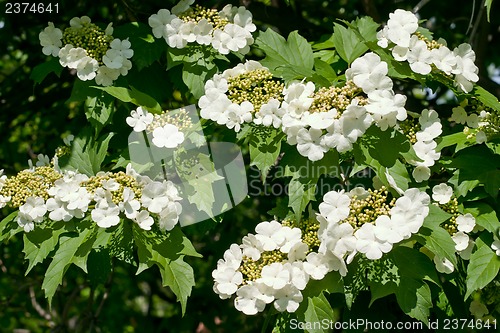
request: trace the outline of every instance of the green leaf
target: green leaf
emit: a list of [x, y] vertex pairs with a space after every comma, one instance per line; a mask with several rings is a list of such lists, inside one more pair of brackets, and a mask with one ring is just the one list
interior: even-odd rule
[[331, 65], [324, 61], [318, 58], [314, 58], [314, 65], [316, 73], [320, 75], [322, 77], [327, 80], [328, 86], [330, 85], [337, 80], [337, 75], [335, 71], [331, 66]]
[[19, 223], [14, 222], [14, 220], [17, 216], [19, 211], [17, 209], [16, 211], [11, 213], [1, 221], [0, 222], [0, 242], [3, 242], [6, 238], [7, 240], [9, 239], [14, 235], [22, 231], [24, 229], [17, 224]]
[[455, 244], [449, 233], [444, 229], [439, 226], [441, 220], [447, 221], [446, 214], [441, 212], [441, 209], [433, 205], [429, 205], [430, 211], [418, 233], [412, 237], [432, 252], [442, 258], [446, 258], [452, 262], [456, 267], [457, 263], [457, 259], [455, 253]]
[[365, 271], [367, 276], [368, 284], [371, 294], [370, 306], [378, 299], [379, 299], [396, 292], [397, 288], [400, 283], [400, 273], [393, 257], [389, 254], [384, 256], [378, 260], [369, 261], [365, 262], [366, 266]]
[[[333, 310], [330, 304], [322, 292], [319, 296], [311, 297], [307, 298], [307, 307], [304, 313], [304, 321], [308, 323], [321, 323], [325, 321], [328, 322], [335, 322], [335, 318]], [[326, 332], [330, 331], [326, 328], [320, 327], [315, 327], [319, 325], [312, 325], [311, 329], [308, 329], [307, 332], [315, 333]]]
[[479, 85], [475, 85], [473, 90], [472, 93], [486, 106], [494, 109], [495, 110], [500, 110], [500, 102], [499, 102], [497, 97], [496, 97], [492, 94]]
[[190, 296], [192, 288], [195, 285], [193, 269], [188, 264], [183, 261], [185, 253], [192, 253], [194, 249], [185, 249], [185, 245], [189, 243], [183, 236], [182, 232], [174, 232], [175, 228], [170, 233], [166, 234], [159, 232], [152, 232], [147, 234], [134, 224], [134, 240], [137, 247], [137, 252], [139, 260], [139, 265], [136, 275], [147, 269], [155, 265], [159, 268], [162, 279], [163, 285], [171, 288], [181, 305], [183, 316], [186, 310], [187, 298]]
[[87, 175], [92, 176], [101, 170], [101, 166], [106, 156], [109, 143], [114, 134], [109, 132], [98, 140], [93, 140], [93, 135], [91, 134], [92, 128], [87, 127], [77, 135], [77, 137], [73, 140], [71, 148], [71, 154], [69, 156], [64, 156], [59, 159], [59, 163], [62, 168], [71, 168]]
[[466, 147], [466, 142], [468, 141], [467, 136], [463, 131], [462, 131], [455, 133], [444, 136], [437, 139], [438, 140], [438, 144], [436, 148], [436, 151], [441, 151], [443, 148], [448, 147], [455, 145], [457, 145], [457, 150], [459, 150], [465, 147]]
[[63, 277], [66, 271], [75, 259], [75, 256], [79, 248], [93, 230], [89, 229], [83, 229], [72, 236], [66, 235], [61, 236], [59, 246], [53, 257], [53, 259], [48, 267], [42, 284], [42, 288], [45, 292], [45, 296], [48, 300], [49, 306], [56, 291], [58, 286], [62, 283]]
[[469, 264], [467, 268], [467, 275], [466, 279], [467, 291], [464, 299], [467, 299], [475, 290], [484, 288], [487, 285], [496, 277], [500, 269], [500, 257], [497, 256], [488, 245], [485, 244], [481, 246], [471, 255]]
[[112, 116], [113, 111], [114, 113], [114, 106], [112, 98], [107, 95], [106, 96], [96, 97], [88, 97], [85, 103], [85, 114], [88, 120], [92, 125], [95, 129], [95, 136], [97, 137], [102, 129], [104, 127], [111, 122]]
[[428, 325], [429, 321], [428, 319], [430, 312], [429, 310], [432, 306], [431, 292], [429, 286], [423, 281], [407, 277], [401, 277], [399, 288], [397, 290], [396, 295], [397, 301], [403, 311], [404, 312], [411, 317], [421, 321]]
[[352, 23], [348, 23], [348, 27], [349, 26], [357, 30], [359, 33], [358, 37], [359, 37], [366, 42], [376, 43], [378, 41], [377, 36], [377, 31], [380, 25], [374, 21], [372, 17], [368, 16], [362, 16], [364, 17], [359, 17]]
[[216, 73], [217, 67], [213, 63], [209, 62], [205, 62], [203, 67], [196, 63], [185, 63], [183, 67], [182, 76], [183, 81], [189, 89], [192, 95], [197, 99], [204, 95], [205, 91], [204, 89], [205, 81]]
[[484, 228], [492, 233], [496, 233], [499, 228], [500, 224], [499, 220], [495, 211], [492, 207], [485, 203], [481, 202], [467, 202], [467, 208], [464, 209], [464, 213], [470, 213], [474, 216], [476, 220], [476, 224]]
[[441, 283], [437, 275], [434, 263], [423, 253], [415, 249], [404, 246], [396, 246], [388, 255], [393, 258], [401, 276], [412, 278], [418, 280], [426, 280], [431, 281], [438, 285]]
[[30, 75], [30, 79], [32, 79], [36, 84], [40, 84], [50, 73], [55, 73], [59, 78], [64, 67], [61, 66], [57, 57], [51, 57], [49, 61], [40, 64], [34, 67]]
[[156, 61], [160, 59], [161, 55], [167, 50], [167, 45], [163, 39], [156, 39], [151, 33], [151, 29], [148, 24], [137, 22], [131, 22], [133, 23], [128, 23], [115, 28], [113, 34], [114, 38], [129, 39], [132, 49], [134, 50], [134, 54], [131, 60], [138, 69], [139, 71], [146, 67], [148, 67]]
[[[198, 153], [196, 156], [197, 163], [188, 168], [182, 167], [182, 165], [176, 164], [178, 173], [184, 181], [184, 191], [190, 203], [196, 205], [197, 209], [206, 213], [208, 217], [206, 218], [213, 216], [213, 206], [216, 201], [217, 185], [220, 185], [218, 181], [225, 179], [218, 173], [213, 162], [208, 154]], [[228, 189], [224, 187], [224, 192]]]
[[34, 266], [46, 259], [49, 255], [56, 247], [59, 241], [59, 236], [68, 229], [63, 228], [66, 222], [60, 221], [58, 222], [50, 223], [43, 226], [37, 226], [34, 230], [23, 235], [24, 246], [23, 251], [25, 254], [25, 259], [27, 259], [29, 263], [28, 267], [25, 273], [26, 276]]
[[298, 78], [300, 79], [311, 76], [313, 73], [312, 69], [314, 65], [314, 61], [313, 52], [311, 46], [306, 39], [299, 35], [297, 31], [290, 32], [287, 40], [279, 34], [268, 28], [265, 32], [260, 32], [258, 37], [256, 38], [255, 45], [265, 53], [266, 57], [260, 61], [262, 65], [270, 69], [273, 74], [288, 81]]
[[148, 95], [132, 87], [129, 89], [122, 87], [113, 87], [115, 86], [103, 87], [93, 86], [93, 88], [102, 90], [106, 92], [112, 96], [124, 102], [130, 102], [138, 106], [144, 107], [144, 108], [153, 113], [162, 113], [162, 108], [158, 102]]
[[493, 0], [486, 0], [484, 3], [485, 8], [486, 6], [487, 12], [487, 19], [489, 23], [490, 21], [490, 15], [491, 7]]
[[487, 193], [496, 198], [498, 194], [500, 186], [500, 155], [495, 154], [485, 145], [477, 145], [460, 150], [447, 166], [449, 168], [454, 168], [458, 169], [459, 175], [458, 181], [461, 182], [469, 180], [476, 180], [483, 184]]
[[354, 32], [351, 28], [347, 28], [335, 22], [334, 29], [333, 40], [337, 51], [341, 58], [345, 60], [349, 65], [356, 59], [368, 50], [368, 47], [360, 40], [355, 31]]
[[272, 128], [260, 128], [254, 127], [249, 140], [249, 148], [251, 165], [257, 167], [261, 173], [261, 177], [264, 183], [270, 168], [275, 164], [281, 149], [281, 142], [284, 135], [282, 132]]

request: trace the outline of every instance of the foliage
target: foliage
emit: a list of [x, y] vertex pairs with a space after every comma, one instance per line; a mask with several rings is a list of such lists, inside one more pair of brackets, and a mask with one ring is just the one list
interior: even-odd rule
[[[325, 5], [318, 1], [249, 1], [246, 8], [213, 2], [186, 12], [183, 3], [140, 3], [135, 0], [92, 7], [81, 1], [60, 15], [26, 13], [0, 20], [3, 32], [24, 31], [12, 34], [0, 78], [3, 111], [0, 124], [9, 137], [1, 144], [0, 201], [0, 250], [2, 326], [8, 329], [129, 332], [146, 331], [264, 331], [287, 332], [296, 328], [318, 333], [360, 318], [373, 322], [419, 322], [430, 329], [438, 319], [468, 318], [468, 331], [496, 326], [500, 311], [498, 296], [500, 261], [500, 106], [497, 87], [485, 75], [486, 64], [499, 64], [497, 51], [485, 52], [477, 34], [480, 25], [498, 26], [494, 1], [483, 1], [471, 38], [476, 53], [467, 48], [460, 9], [438, 4], [447, 11], [435, 17], [428, 5], [417, 9], [426, 22], [412, 22], [413, 14], [379, 6], [380, 0]], [[86, 53], [76, 60], [64, 52], [70, 18], [81, 17], [72, 27], [84, 26], [108, 41], [103, 45], [81, 44]], [[172, 33], [176, 24], [189, 24], [188, 17], [196, 21], [205, 16], [215, 29]], [[454, 32], [442, 28], [449, 17], [457, 17]], [[46, 30], [49, 21], [62, 33]], [[93, 51], [102, 53], [96, 60], [89, 56]], [[30, 168], [22, 164], [27, 151]], [[408, 15], [397, 23], [396, 15]]]

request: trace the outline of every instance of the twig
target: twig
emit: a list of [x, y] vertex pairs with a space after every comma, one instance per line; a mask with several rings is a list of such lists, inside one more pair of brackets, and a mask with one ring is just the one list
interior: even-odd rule
[[[483, 15], [485, 8], [485, 0], [482, 0], [479, 12], [473, 26], [471, 34], [469, 38], [469, 44], [473, 44], [474, 43], [474, 39], [476, 35], [480, 25]], [[471, 22], [469, 23], [469, 27], [467, 31], [468, 33], [472, 20], [472, 16], [471, 18]], [[475, 4], [475, 0], [474, 0], [473, 7], [474, 5], [473, 12], [474, 13]]]
[[52, 315], [43, 309], [41, 305], [37, 302], [36, 297], [33, 286], [29, 286], [29, 292], [31, 300], [31, 303], [33, 307], [41, 317], [42, 317], [49, 322], [51, 326], [54, 324], [52, 320]]
[[416, 13], [423, 7], [428, 3], [431, 1], [429, 0], [422, 0], [413, 8], [412, 12], [415, 13]]

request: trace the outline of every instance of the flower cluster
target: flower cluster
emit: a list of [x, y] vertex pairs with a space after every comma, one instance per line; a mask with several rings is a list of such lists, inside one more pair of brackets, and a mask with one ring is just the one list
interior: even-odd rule
[[175, 48], [184, 48], [190, 43], [196, 43], [200, 45], [212, 45], [212, 47], [222, 54], [227, 54], [231, 51], [245, 54], [249, 51], [249, 47], [254, 41], [251, 33], [255, 31], [256, 27], [252, 22], [252, 14], [242, 6], [238, 7], [227, 5], [220, 11], [213, 9], [207, 9], [197, 4], [193, 8], [189, 7], [194, 3], [194, 0], [183, 0], [170, 11], [166, 9], [159, 10], [157, 14], [154, 14], [147, 20], [156, 38], [164, 38], [169, 46]]
[[388, 253], [396, 243], [408, 238], [419, 230], [429, 212], [430, 197], [426, 193], [414, 188], [406, 190], [400, 198], [389, 200], [388, 191], [383, 188], [376, 190], [368, 190], [358, 187], [347, 193], [343, 191], [331, 191], [325, 194], [319, 206], [319, 213], [317, 218], [320, 223], [318, 234], [321, 242], [319, 252], [331, 257], [345, 259], [349, 263], [357, 252], [364, 254], [370, 260], [380, 259], [384, 253]]
[[172, 182], [168, 181], [159, 182], [138, 174], [128, 165], [125, 172], [100, 172], [96, 175], [91, 177], [74, 171], [61, 171], [56, 163], [47, 164], [39, 163], [38, 165], [22, 171], [12, 177], [0, 176], [0, 207], [8, 206], [20, 209], [15, 221], [27, 232], [32, 231], [37, 223], [48, 221], [69, 221], [74, 218], [79, 219], [90, 217], [99, 227], [106, 228], [118, 225], [123, 217], [134, 221], [141, 228], [149, 231], [156, 220], [161, 230], [170, 230], [177, 224], [181, 210], [180, 197], [177, 189]]
[[475, 58], [475, 54], [470, 45], [466, 43], [460, 45], [451, 51], [446, 45], [444, 40], [431, 41], [418, 32], [419, 25], [417, 16], [413, 12], [398, 9], [393, 13], [389, 14], [390, 19], [388, 20], [387, 24], [377, 35], [379, 46], [390, 49], [395, 60], [400, 61], [407, 61], [412, 71], [419, 74], [426, 75], [435, 70], [454, 80], [455, 85], [465, 92], [470, 92], [473, 87], [473, 83], [478, 81], [478, 67], [474, 64]]
[[406, 97], [392, 91], [393, 82], [387, 75], [389, 66], [373, 53], [368, 53], [354, 61], [350, 69], [346, 71], [347, 82], [342, 86], [317, 89], [313, 82], [292, 82], [286, 87], [258, 62], [250, 61], [216, 75], [205, 84], [205, 94], [200, 99], [201, 116], [206, 119], [210, 119], [237, 131], [241, 129], [242, 124], [251, 122], [255, 124], [280, 128], [287, 136], [288, 144], [297, 145], [298, 152], [313, 161], [320, 160], [329, 149], [335, 149], [341, 153], [352, 149], [354, 144], [366, 131], [374, 123], [383, 130], [394, 127], [398, 121], [406, 120], [407, 114], [405, 107]]
[[[470, 235], [473, 231], [477, 231], [476, 221], [473, 215], [469, 213], [463, 214], [459, 212], [457, 199], [453, 194], [453, 188], [445, 183], [441, 183], [433, 187], [432, 192], [432, 198], [439, 207], [452, 216], [440, 226], [446, 229], [455, 243], [455, 249], [462, 259], [469, 260], [471, 254], [475, 244]], [[434, 261], [436, 268], [440, 272], [449, 274], [454, 271], [454, 266], [448, 259], [435, 256]]]
[[269, 70], [258, 62], [250, 60], [233, 68], [226, 70], [221, 74], [217, 74], [205, 83], [205, 94], [199, 99], [200, 114], [202, 118], [209, 119], [236, 131], [240, 130], [243, 123], [253, 122], [257, 124], [279, 128], [281, 124], [281, 118], [283, 111], [280, 107], [284, 85], [279, 81], [273, 78]]
[[132, 67], [132, 63], [129, 59], [133, 56], [134, 52], [131, 48], [131, 43], [127, 40], [113, 39], [113, 30], [111, 22], [104, 31], [92, 22], [90, 18], [84, 15], [80, 18], [76, 17], [70, 20], [70, 26], [63, 31], [55, 27], [53, 23], [49, 22], [48, 26], [39, 35], [40, 43], [44, 54], [59, 57], [59, 61], [62, 66], [75, 70], [79, 79], [84, 81], [95, 79], [97, 84], [105, 86], [109, 86], [121, 75], [125, 76]]
[[249, 234], [242, 239], [242, 244], [232, 244], [229, 249], [225, 251], [223, 258], [218, 261], [217, 267], [212, 273], [215, 282], [214, 291], [224, 300], [236, 294], [234, 302], [236, 308], [249, 316], [263, 311], [266, 305], [272, 303], [278, 311], [295, 312], [303, 298], [301, 291], [305, 288], [310, 279], [322, 279], [330, 271], [339, 269], [340, 260], [335, 261], [327, 260], [320, 254], [313, 251], [318, 248], [319, 242], [317, 237], [318, 223], [313, 220], [308, 220], [299, 227], [295, 227], [288, 221], [279, 222], [275, 220], [269, 222], [265, 221], [256, 225], [255, 234]]
[[[499, 134], [500, 132], [500, 111], [495, 110], [487, 107], [475, 100], [470, 101], [465, 98], [460, 104], [460, 105], [452, 109], [452, 115], [449, 120], [458, 124], [464, 125], [464, 133], [467, 135], [468, 139], [474, 139], [476, 143], [480, 144], [486, 142], [490, 138]], [[467, 109], [471, 110], [468, 114]]]
[[186, 110], [181, 108], [177, 113], [164, 112], [160, 114], [152, 114], [140, 106], [136, 110], [132, 110], [129, 117], [126, 118], [126, 122], [136, 132], [144, 132], [152, 136], [151, 143], [158, 148], [177, 148], [184, 142], [185, 136], [184, 131], [192, 127], [192, 121]]
[[412, 145], [416, 155], [421, 160], [412, 160], [408, 162], [415, 166], [412, 173], [413, 177], [418, 183], [429, 179], [431, 173], [430, 169], [441, 156], [440, 152], [436, 152], [437, 144], [435, 140], [442, 132], [442, 125], [438, 113], [434, 110], [424, 109], [418, 119], [418, 124], [414, 124], [414, 121], [408, 121], [400, 125], [400, 129], [407, 135]]

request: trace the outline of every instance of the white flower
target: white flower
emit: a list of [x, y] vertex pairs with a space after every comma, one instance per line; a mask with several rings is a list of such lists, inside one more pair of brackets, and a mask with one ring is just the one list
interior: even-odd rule
[[169, 202], [165, 208], [160, 212], [159, 217], [159, 226], [161, 230], [165, 231], [169, 231], [173, 229], [179, 220], [179, 216], [182, 211], [182, 207], [180, 203], [176, 202]]
[[146, 230], [151, 230], [151, 227], [154, 223], [154, 221], [147, 210], [143, 210], [138, 213], [135, 216], [133, 220], [138, 224], [141, 229]]
[[196, 23], [191, 21], [187, 22], [184, 22], [179, 28], [179, 35], [188, 43], [194, 42], [196, 40], [196, 36], [194, 32], [195, 26], [196, 28]]
[[181, 28], [184, 23], [184, 21], [176, 17], [171, 20], [171, 22], [166, 25], [166, 29], [165, 33], [166, 41], [168, 45], [174, 48], [183, 48], [187, 45], [187, 41], [184, 39], [180, 33]]
[[55, 27], [53, 23], [49, 22], [47, 26], [43, 31], [39, 33], [39, 37], [40, 43], [43, 48], [42, 49], [43, 54], [47, 55], [51, 55], [55, 57], [58, 56], [59, 51], [62, 44], [62, 38], [63, 34], [61, 30]]
[[[306, 287], [310, 277], [304, 270], [303, 265], [303, 261], [296, 261], [292, 263], [288, 262], [284, 264], [284, 268], [290, 272], [290, 284], [296, 288], [303, 291]], [[305, 260], [305, 255], [304, 258]]]
[[85, 57], [79, 62], [76, 68], [77, 72], [77, 75], [80, 80], [85, 81], [94, 79], [96, 76], [96, 71], [98, 70], [99, 66], [98, 61], [88, 56]]
[[350, 68], [345, 73], [347, 80], [352, 79], [357, 86], [363, 89], [363, 91], [367, 94], [375, 90], [391, 90], [393, 85], [392, 80], [387, 75], [388, 71], [388, 67], [387, 63], [383, 62], [378, 55], [372, 52], [370, 52], [353, 61]]
[[50, 220], [55, 221], [67, 221], [71, 220], [74, 216], [67, 208], [67, 203], [66, 203], [62, 201], [57, 198], [49, 198], [46, 203], [47, 211], [50, 211], [49, 216]]
[[488, 308], [482, 303], [478, 300], [472, 300], [472, 301], [469, 307], [469, 311], [473, 314], [476, 319], [480, 319], [484, 317], [485, 315], [489, 313]]
[[439, 117], [438, 113], [434, 110], [424, 109], [421, 114], [419, 118], [419, 122], [421, 126], [421, 130], [416, 133], [417, 141], [429, 141], [434, 139], [439, 136], [442, 132], [442, 126]]
[[441, 184], [434, 186], [432, 190], [433, 194], [432, 195], [433, 200], [437, 201], [441, 204], [445, 204], [449, 202], [453, 194], [453, 188], [449, 186], [445, 183], [441, 183]]
[[256, 233], [255, 237], [262, 245], [263, 250], [268, 251], [272, 251], [282, 246], [286, 240], [285, 235], [282, 231], [283, 227], [282, 224], [274, 220], [269, 222], [265, 221], [261, 222], [257, 225], [255, 229]]
[[437, 143], [434, 141], [418, 141], [412, 146], [417, 156], [424, 161], [420, 162], [420, 160], [417, 165], [422, 165], [430, 167], [430, 166], [434, 165], [435, 161], [440, 158], [440, 152], [436, 152]]
[[406, 96], [398, 94], [394, 94], [393, 90], [376, 90], [368, 94], [368, 103], [365, 107], [367, 111], [371, 114], [374, 120], [380, 128], [384, 131], [389, 127], [394, 127], [397, 120], [402, 121], [406, 119], [407, 115], [406, 109], [404, 107], [406, 100]]
[[112, 85], [113, 81], [117, 79], [120, 75], [120, 70], [116, 69], [109, 68], [105, 66], [100, 66], [97, 71], [97, 73], [95, 79], [96, 83], [103, 86], [108, 86]]
[[163, 181], [162, 183], [158, 182], [153, 182], [145, 186], [142, 191], [141, 201], [142, 205], [146, 208], [152, 213], [160, 213], [169, 203], [172, 199], [173, 188], [175, 191], [175, 195], [177, 195], [177, 191], [174, 186], [172, 182], [168, 181]]
[[418, 38], [419, 37], [415, 35], [411, 37], [409, 50], [406, 56], [408, 62], [412, 71], [419, 74], [426, 75], [431, 72], [432, 54], [427, 48], [426, 43]]
[[456, 218], [457, 228], [458, 230], [463, 232], [468, 233], [472, 231], [476, 225], [476, 221], [474, 217], [469, 213], [464, 214], [466, 215], [461, 215]]
[[310, 126], [310, 128], [318, 130], [325, 129], [331, 126], [334, 122], [334, 120], [338, 113], [336, 109], [332, 109], [327, 112], [323, 112], [305, 113], [302, 118], [302, 119], [306, 125]]
[[247, 315], [253, 315], [264, 310], [266, 305], [274, 300], [274, 297], [266, 294], [261, 291], [265, 285], [256, 283], [252, 283], [243, 286], [237, 290], [237, 296], [234, 301], [235, 308], [240, 311]]
[[355, 229], [348, 223], [341, 223], [329, 222], [322, 216], [318, 214], [317, 219], [320, 223], [320, 227], [318, 231], [318, 237], [321, 242], [319, 249], [319, 252], [325, 254], [327, 250], [339, 257], [344, 257], [347, 253], [352, 252], [356, 249], [356, 239], [353, 234]]
[[500, 256], [500, 240], [494, 240], [492, 244], [491, 245], [492, 250], [495, 251], [496, 255], [499, 256]]
[[263, 266], [261, 273], [261, 277], [256, 280], [256, 282], [263, 283], [269, 287], [273, 288], [274, 290], [278, 290], [285, 287], [290, 280], [290, 272], [286, 269], [284, 267], [282, 263], [276, 263], [276, 262], [269, 265]]
[[328, 149], [321, 144], [322, 130], [311, 128], [308, 130], [303, 128], [298, 131], [297, 136], [297, 149], [299, 153], [303, 156], [307, 157], [310, 161], [316, 161], [321, 160]]
[[436, 255], [435, 255], [433, 260], [435, 264], [436, 270], [441, 273], [450, 274], [454, 271], [454, 265], [446, 258], [442, 258]]
[[256, 26], [252, 22], [252, 13], [243, 6], [239, 6], [232, 19], [233, 23], [241, 27], [250, 32], [254, 32], [256, 30]]
[[354, 234], [357, 239], [356, 250], [360, 252], [365, 254], [368, 259], [373, 260], [380, 259], [384, 253], [388, 253], [392, 248], [391, 243], [385, 241], [381, 241], [376, 237], [375, 232], [376, 228], [373, 224], [365, 223]]
[[220, 264], [217, 269], [212, 272], [212, 277], [214, 278], [215, 284], [214, 289], [221, 297], [226, 298], [234, 294], [238, 290], [238, 286], [242, 284], [243, 280], [242, 272], [237, 271], [230, 267], [222, 264]]
[[231, 244], [230, 248], [225, 251], [223, 256], [224, 260], [222, 262], [230, 267], [232, 267], [236, 272], [240, 266], [243, 256], [243, 254], [241, 248], [236, 244]]
[[349, 207], [351, 200], [347, 194], [346, 195], [343, 190], [339, 192], [335, 191], [330, 191], [326, 193], [323, 197], [323, 202], [319, 206], [319, 210], [321, 215], [326, 218], [329, 223], [335, 223], [345, 219], [349, 216], [350, 209]]
[[298, 289], [292, 285], [288, 285], [281, 289], [277, 291], [274, 296], [275, 300], [273, 304], [276, 309], [281, 312], [287, 311], [287, 312], [291, 313], [295, 312], [298, 308], [303, 299], [303, 296], [299, 289]]
[[109, 207], [104, 207], [107, 205], [98, 203], [95, 208], [91, 211], [91, 216], [93, 221], [97, 223], [98, 226], [102, 228], [106, 228], [117, 225], [120, 221], [119, 214], [121, 209], [117, 205], [113, 204], [107, 206]]
[[429, 167], [419, 164], [421, 165], [417, 165], [412, 172], [412, 175], [416, 182], [421, 182], [429, 179], [430, 177], [430, 171]]
[[11, 200], [11, 196], [6, 196], [0, 195], [0, 208], [2, 208], [6, 206], [10, 201]]
[[328, 260], [325, 255], [318, 253], [312, 252], [307, 255], [306, 259], [303, 263], [304, 271], [309, 274], [311, 278], [315, 280], [319, 280], [323, 279], [330, 270], [328, 263]]
[[451, 237], [455, 243], [455, 247], [456, 251], [462, 251], [466, 249], [468, 247], [469, 243], [469, 236], [465, 233], [461, 231], [460, 231], [456, 233]]
[[176, 148], [183, 143], [185, 138], [184, 133], [179, 131], [179, 130], [175, 125], [171, 124], [166, 124], [162, 127], [158, 127], [153, 130], [153, 136], [152, 141], [155, 146], [161, 148], [165, 147], [166, 148]]
[[60, 49], [58, 54], [60, 63], [63, 67], [67, 67], [73, 69], [77, 69], [79, 63], [88, 57], [87, 53], [85, 49], [79, 47], [75, 48], [71, 44], [67, 44], [62, 48]]
[[146, 110], [139, 106], [136, 110], [132, 110], [129, 117], [125, 118], [128, 125], [132, 127], [135, 132], [141, 132], [145, 130], [147, 126], [148, 125], [152, 123], [154, 118], [152, 114], [151, 114]]
[[[135, 199], [135, 195], [133, 191], [128, 187], [124, 187], [122, 196], [123, 200], [119, 204], [120, 210], [124, 212], [127, 218], [132, 219], [134, 219], [137, 215], [141, 205], [139, 201]], [[142, 218], [145, 219], [145, 217]]]
[[281, 125], [281, 121], [283, 114], [284, 116], [285, 110], [280, 107], [280, 101], [272, 97], [268, 102], [262, 105], [257, 113], [255, 113], [255, 117], [253, 120], [254, 124], [263, 125], [267, 127], [272, 125], [275, 128], [279, 128]]
[[308, 245], [302, 242], [297, 242], [292, 246], [288, 252], [288, 258], [290, 262], [296, 262], [305, 259], [309, 249]]
[[83, 16], [79, 18], [77, 17], [75, 17], [70, 20], [70, 26], [77, 28], [81, 28], [84, 27], [82, 26], [91, 23], [91, 19], [87, 16]]
[[387, 38], [397, 45], [403, 47], [408, 47], [410, 42], [410, 36], [417, 30], [418, 26], [418, 18], [412, 12], [398, 9], [388, 15], [390, 18], [387, 23], [388, 30], [387, 31]]
[[393, 244], [397, 243], [404, 239], [405, 234], [402, 234], [403, 229], [399, 227], [397, 222], [393, 220], [387, 215], [379, 215], [375, 221], [374, 235], [379, 241], [383, 242], [387, 242]]
[[[241, 128], [241, 124], [252, 121], [252, 111], [255, 109], [252, 103], [248, 101], [244, 101], [240, 104], [232, 103], [224, 112], [225, 120], [224, 118], [225, 124], [229, 129], [233, 129], [237, 132], [239, 132]], [[220, 117], [217, 123], [220, 123]]]
[[42, 166], [49, 166], [50, 164], [50, 157], [49, 159], [48, 155], [38, 154], [37, 158], [38, 160], [35, 164], [37, 167]]
[[432, 63], [440, 70], [449, 75], [451, 74], [453, 69], [456, 65], [456, 57], [449, 48], [443, 45], [436, 49], [432, 49], [431, 52]]
[[461, 124], [465, 124], [467, 120], [467, 114], [465, 110], [462, 106], [457, 106], [452, 109], [452, 115], [449, 120]]
[[166, 29], [166, 25], [170, 23], [176, 16], [171, 14], [169, 10], [165, 9], [160, 9], [157, 14], [151, 15], [148, 19], [148, 25], [152, 28], [153, 34], [156, 38], [163, 38], [167, 39]]
[[197, 43], [203, 45], [210, 45], [212, 40], [213, 24], [209, 23], [207, 19], [203, 18], [197, 23], [193, 30], [193, 34], [195, 35]]
[[19, 208], [19, 212], [26, 218], [33, 222], [37, 222], [38, 223], [43, 221], [43, 218], [47, 211], [47, 208], [44, 199], [41, 197], [33, 196], [29, 196], [26, 200], [25, 204], [21, 205]]

